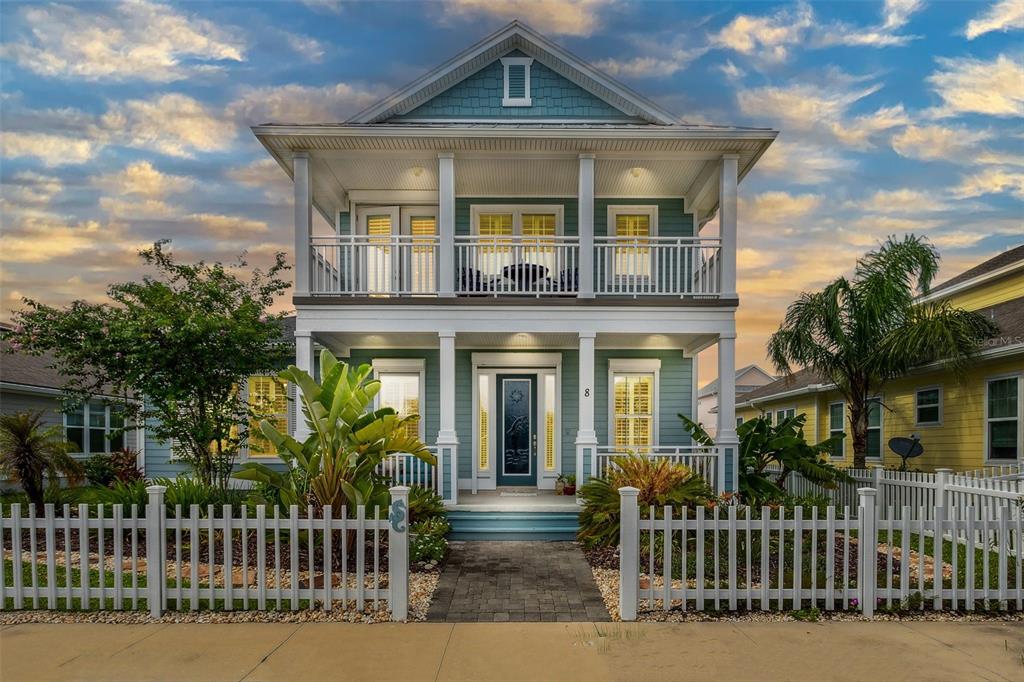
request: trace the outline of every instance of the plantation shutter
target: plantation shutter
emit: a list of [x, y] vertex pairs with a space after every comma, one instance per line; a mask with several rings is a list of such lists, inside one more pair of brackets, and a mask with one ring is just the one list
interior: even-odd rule
[[523, 99], [527, 96], [526, 89], [526, 66], [521, 64], [517, 65], [513, 64], [508, 66], [508, 97], [511, 99]]

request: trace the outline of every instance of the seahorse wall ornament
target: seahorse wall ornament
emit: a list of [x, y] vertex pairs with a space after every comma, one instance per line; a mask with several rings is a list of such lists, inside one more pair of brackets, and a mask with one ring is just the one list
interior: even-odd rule
[[392, 531], [396, 533], [402, 533], [406, 532], [407, 524], [405, 524], [406, 516], [406, 501], [401, 499], [397, 499], [392, 502], [389, 518]]

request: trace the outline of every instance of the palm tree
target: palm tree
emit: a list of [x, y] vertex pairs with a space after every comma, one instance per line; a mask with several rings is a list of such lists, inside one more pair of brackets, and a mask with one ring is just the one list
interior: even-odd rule
[[803, 293], [786, 311], [783, 324], [768, 342], [768, 355], [779, 373], [791, 374], [793, 365], [806, 367], [834, 383], [848, 404], [855, 468], [866, 464], [869, 400], [886, 382], [919, 365], [938, 361], [962, 375], [981, 342], [999, 330], [980, 314], [953, 307], [947, 302], [914, 304], [916, 293], [926, 294], [938, 269], [939, 255], [929, 241], [910, 234], [901, 240], [893, 236], [858, 261], [852, 279], [839, 277], [817, 293]]
[[35, 507], [37, 515], [41, 516], [45, 513], [44, 502], [44, 485], [48, 480], [51, 485], [57, 485], [59, 476], [66, 476], [70, 484], [76, 484], [82, 480], [82, 466], [69, 455], [69, 446], [59, 426], [43, 427], [41, 411], [0, 415], [0, 470], [22, 486], [29, 500]]

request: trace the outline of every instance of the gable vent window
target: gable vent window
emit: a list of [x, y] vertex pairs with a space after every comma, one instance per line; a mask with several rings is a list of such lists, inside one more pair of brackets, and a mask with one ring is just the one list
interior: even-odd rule
[[502, 105], [506, 107], [528, 106], [532, 105], [530, 93], [530, 74], [532, 58], [501, 58], [504, 69], [504, 88]]

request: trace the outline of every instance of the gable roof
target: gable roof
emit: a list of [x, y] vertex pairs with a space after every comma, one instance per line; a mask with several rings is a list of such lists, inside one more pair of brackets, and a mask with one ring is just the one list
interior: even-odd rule
[[955, 287], [959, 288], [973, 280], [980, 279], [988, 275], [995, 274], [1005, 269], [1013, 269], [1013, 266], [1024, 266], [1024, 243], [1001, 253], [932, 288], [930, 294], [935, 294]]
[[513, 50], [519, 50], [625, 113], [653, 125], [670, 125], [679, 123], [678, 118], [651, 101], [560, 47], [516, 19], [450, 59], [438, 67], [349, 119], [346, 123], [357, 124], [382, 123], [394, 116], [405, 114]]
[[[750, 389], [741, 391], [741, 386], [754, 386], [751, 384], [745, 384], [741, 381], [744, 375], [754, 371], [770, 381], [774, 381], [776, 377], [765, 370], [755, 363], [753, 363], [736, 370], [735, 374], [736, 380], [736, 390], [738, 396], [741, 392], [745, 395]], [[703, 386], [698, 393], [698, 398], [714, 395], [718, 393], [719, 380], [716, 378]]]

